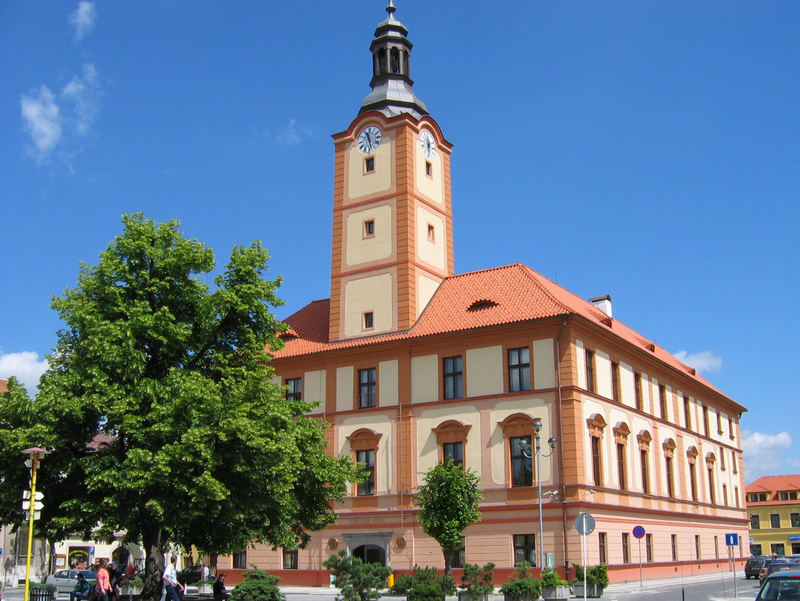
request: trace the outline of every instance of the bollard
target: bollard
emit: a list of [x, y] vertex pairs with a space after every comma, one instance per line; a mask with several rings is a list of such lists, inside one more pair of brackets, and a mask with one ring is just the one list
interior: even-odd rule
[[394, 586], [395, 578], [393, 573], [388, 574], [387, 583], [387, 587], [390, 589]]

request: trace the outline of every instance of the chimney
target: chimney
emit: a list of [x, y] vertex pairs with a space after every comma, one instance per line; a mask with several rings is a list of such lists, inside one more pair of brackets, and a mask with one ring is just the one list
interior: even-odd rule
[[613, 318], [612, 312], [611, 295], [604, 295], [606, 296], [596, 297], [588, 300], [597, 308], [607, 315], [609, 318]]

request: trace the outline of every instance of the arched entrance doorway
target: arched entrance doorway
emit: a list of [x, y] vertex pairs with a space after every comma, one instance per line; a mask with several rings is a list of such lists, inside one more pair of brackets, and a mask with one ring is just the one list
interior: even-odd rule
[[385, 566], [386, 564], [386, 554], [385, 549], [376, 545], [368, 544], [364, 544], [353, 549], [352, 554], [355, 557], [359, 558], [366, 563], [376, 563]]

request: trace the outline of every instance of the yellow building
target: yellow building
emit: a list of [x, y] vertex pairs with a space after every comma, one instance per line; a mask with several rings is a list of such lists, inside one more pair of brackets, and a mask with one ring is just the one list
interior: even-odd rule
[[750, 550], [752, 555], [793, 555], [800, 554], [800, 475], [785, 475], [781, 476], [763, 476], [746, 487], [746, 504], [750, 521]]

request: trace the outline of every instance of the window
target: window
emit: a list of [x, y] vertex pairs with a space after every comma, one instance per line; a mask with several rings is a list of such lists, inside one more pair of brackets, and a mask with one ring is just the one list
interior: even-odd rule
[[645, 535], [646, 557], [646, 561], [649, 563], [653, 562], [653, 548], [652, 533], [646, 533]]
[[676, 534], [671, 534], [671, 547], [672, 561], [678, 561], [678, 543]]
[[449, 559], [450, 567], [455, 568], [463, 568], [465, 563], [465, 540], [462, 536], [462, 540], [460, 548], [452, 551], [448, 551], [446, 554]]
[[691, 406], [690, 401], [688, 396], [683, 396], [684, 414], [685, 426], [689, 431], [692, 427], [691, 418]]
[[514, 555], [514, 565], [527, 560], [533, 567], [537, 565], [536, 559], [535, 534], [519, 534], [517, 535], [513, 535]]
[[649, 484], [648, 455], [648, 451], [645, 449], [640, 449], [641, 475], [642, 473], [642, 487], [643, 493], [648, 494], [650, 493]]
[[246, 569], [247, 565], [247, 554], [246, 549], [239, 552], [233, 554], [233, 569]]
[[375, 161], [374, 157], [366, 157], [364, 160], [364, 170], [365, 174], [372, 173], [375, 171]]
[[375, 449], [356, 450], [356, 461], [364, 465], [367, 472], [367, 478], [358, 484], [357, 491], [357, 496], [371, 496], [375, 494]]
[[530, 352], [528, 347], [508, 349], [508, 363], [509, 391], [514, 392], [530, 390]]
[[738, 474], [737, 458], [735, 452], [731, 450], [731, 462], [732, 470], [733, 474]]
[[710, 436], [709, 417], [709, 411], [708, 406], [704, 405], [703, 408], [704, 428], [705, 436]]
[[691, 494], [691, 498], [693, 501], [697, 501], [697, 494], [696, 471], [696, 466], [695, 462], [690, 460], [689, 466], [690, 488]]
[[668, 410], [666, 388], [662, 383], [659, 387], [660, 417], [665, 420], [668, 420]]
[[594, 352], [587, 349], [585, 352], [585, 365], [586, 389], [590, 392], [595, 392], [596, 388], [595, 387], [594, 360]]
[[718, 408], [716, 411], [717, 430], [719, 435], [723, 435], [722, 422], [722, 417], [721, 413]]
[[287, 387], [286, 400], [302, 400], [302, 378], [291, 378], [285, 380], [285, 384]]
[[785, 547], [784, 543], [774, 543], [770, 545], [771, 547], [771, 555], [784, 556], [785, 554]]
[[359, 379], [359, 408], [370, 408], [376, 406], [376, 368], [358, 369]]
[[734, 491], [735, 503], [735, 507], [739, 508], [739, 488], [737, 487], [735, 487]]
[[425, 164], [425, 168], [426, 176], [431, 177], [432, 177], [432, 164], [430, 161], [426, 161]]
[[435, 242], [435, 226], [431, 224], [427, 224], [427, 238], [429, 242]]
[[592, 464], [594, 486], [602, 486], [602, 476], [601, 453], [600, 437], [591, 436]]
[[616, 442], [617, 456], [617, 466], [619, 486], [620, 490], [627, 490], [626, 477], [625, 445], [624, 443]]
[[718, 536], [714, 536], [715, 559], [719, 560], [719, 540]]
[[778, 514], [770, 514], [770, 524], [771, 528], [775, 528], [776, 529], [780, 528], [780, 515]]
[[800, 554], [800, 543], [791, 543], [791, 545], [792, 555], [796, 555]]
[[283, 549], [283, 569], [287, 569], [298, 570], [298, 549]]
[[443, 358], [444, 384], [444, 399], [450, 399], [461, 398], [463, 395], [463, 369], [461, 356]]
[[695, 535], [695, 545], [696, 559], [700, 561], [702, 555], [701, 550], [701, 539], [700, 535]]
[[723, 504], [724, 506], [728, 506], [728, 493], [727, 484], [722, 483], [723, 500]]
[[623, 563], [626, 564], [630, 563], [630, 541], [628, 532], [622, 532], [622, 551]]
[[791, 513], [790, 516], [791, 527], [794, 528], [800, 528], [800, 513]]
[[709, 497], [711, 505], [716, 503], [715, 489], [714, 476], [713, 466], [709, 465], [707, 469], [708, 475]]
[[370, 311], [363, 313], [363, 329], [367, 330], [374, 328], [374, 313]]
[[443, 444], [442, 452], [444, 460], [450, 459], [455, 463], [459, 465], [463, 465], [463, 443], [460, 441], [456, 442], [448, 442]]
[[611, 367], [612, 389], [612, 400], [619, 402], [621, 398], [620, 385], [620, 365], [616, 362], [612, 362]]
[[636, 372], [634, 375], [634, 383], [635, 405], [637, 410], [642, 411], [643, 407], [642, 389], [641, 374]]
[[721, 470], [725, 471], [726, 469], [725, 455], [725, 451], [724, 447], [720, 446], [720, 454], [721, 466]]
[[512, 475], [512, 487], [532, 486], [532, 459], [529, 451], [527, 457], [521, 450], [520, 443], [524, 441], [530, 450], [531, 436], [523, 436], [521, 437], [511, 437], [510, 442], [511, 465]]
[[760, 544], [752, 544], [751, 543], [750, 548], [751, 555], [762, 555], [762, 545]]
[[732, 441], [735, 438], [734, 433], [733, 421], [731, 417], [728, 417], [728, 421], [729, 437]]
[[754, 530], [760, 529], [760, 516], [757, 514], [751, 514], [750, 518], [750, 522], [751, 522], [750, 528]]
[[665, 456], [665, 470], [667, 489], [667, 496], [672, 497], [674, 496], [673, 481], [673, 473], [672, 456]]
[[374, 219], [370, 219], [363, 222], [363, 236], [366, 238], [373, 237], [375, 234], [375, 223]]
[[607, 564], [607, 532], [598, 532], [599, 554], [599, 563], [603, 564]]
[[782, 500], [788, 500], [788, 492], [780, 492], [778, 495], [779, 499]]

